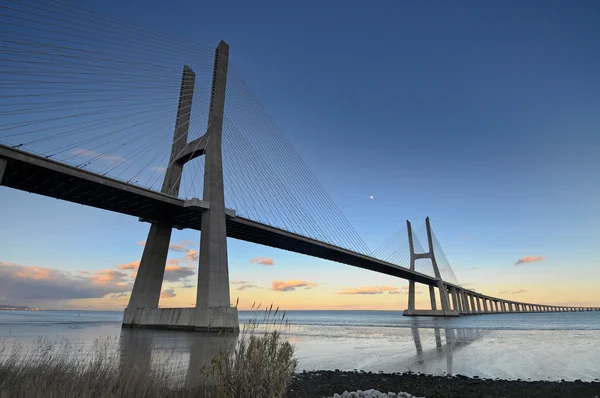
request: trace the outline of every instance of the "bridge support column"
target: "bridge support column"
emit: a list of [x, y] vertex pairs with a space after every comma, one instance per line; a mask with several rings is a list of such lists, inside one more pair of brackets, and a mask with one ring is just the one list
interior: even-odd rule
[[459, 303], [459, 300], [457, 296], [457, 290], [454, 286], [453, 288], [452, 286], [451, 291], [453, 306], [454, 310], [458, 312], [460, 314], [463, 312]]
[[[430, 297], [431, 309], [433, 310], [437, 310], [436, 304], [436, 300], [434, 287], [430, 285], [429, 288]], [[440, 296], [444, 295], [442, 294], [444, 293], [440, 291]]]
[[7, 160], [0, 158], [0, 186], [2, 183], [3, 177], [6, 170], [7, 164]]
[[488, 310], [487, 300], [488, 299], [484, 298], [483, 299], [484, 312], [486, 313], [490, 312]]
[[413, 281], [409, 281], [409, 285], [408, 304], [408, 308], [407, 312], [404, 313], [407, 315], [413, 315], [415, 311], [415, 282]]
[[465, 311], [465, 313], [470, 315], [472, 313], [472, 309], [469, 302], [468, 295], [463, 289], [461, 297], [462, 295], [463, 304]]
[[194, 72], [185, 65], [183, 76], [171, 155], [163, 183], [162, 192], [174, 196], [178, 196], [184, 164], [195, 157], [205, 154], [203, 200], [211, 206], [202, 213], [196, 308], [157, 308], [171, 234], [172, 224], [166, 221], [158, 225], [152, 225], [142, 258], [129, 305], [124, 312], [123, 327], [143, 327], [208, 331], [239, 331], [238, 310], [230, 305], [226, 224], [222, 161], [222, 131], [228, 63], [229, 46], [221, 40], [215, 52], [212, 87], [206, 136], [192, 142], [193, 150], [187, 140], [195, 78]]

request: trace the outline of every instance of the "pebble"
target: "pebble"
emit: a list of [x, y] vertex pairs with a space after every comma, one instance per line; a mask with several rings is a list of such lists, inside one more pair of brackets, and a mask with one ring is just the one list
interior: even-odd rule
[[368, 397], [375, 398], [425, 398], [423, 397], [417, 397], [405, 392], [400, 392], [396, 393], [392, 392], [385, 393], [372, 389], [367, 390], [359, 390], [351, 392], [345, 391], [341, 394], [334, 394], [332, 398], [370, 398]]

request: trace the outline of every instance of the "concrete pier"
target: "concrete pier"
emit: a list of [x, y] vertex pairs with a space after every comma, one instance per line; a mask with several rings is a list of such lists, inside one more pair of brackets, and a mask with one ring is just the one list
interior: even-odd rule
[[[414, 271], [415, 267], [415, 263], [417, 259], [430, 259], [431, 261], [437, 283], [437, 286], [429, 285], [431, 310], [417, 310], [415, 307], [415, 282], [409, 281], [408, 307], [404, 312], [404, 316], [460, 316], [456, 308], [451, 309], [448, 291], [448, 287], [442, 279], [437, 262], [435, 258], [433, 243], [433, 238], [430, 225], [429, 218], [426, 218], [426, 226], [429, 252], [421, 253], [415, 253], [412, 229], [411, 223], [407, 220], [407, 227], [410, 255], [410, 269]], [[437, 309], [435, 290], [436, 286], [439, 292], [441, 309]]]

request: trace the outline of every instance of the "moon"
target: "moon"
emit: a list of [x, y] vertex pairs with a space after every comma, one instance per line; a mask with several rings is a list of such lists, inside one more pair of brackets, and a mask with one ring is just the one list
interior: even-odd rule
[[371, 199], [374, 199], [374, 196], [372, 195], [368, 197]]

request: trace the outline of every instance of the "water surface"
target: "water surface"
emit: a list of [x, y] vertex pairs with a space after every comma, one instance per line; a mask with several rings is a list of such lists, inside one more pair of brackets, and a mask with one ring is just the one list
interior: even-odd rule
[[[594, 380], [600, 377], [600, 312], [512, 314], [481, 315], [456, 318], [403, 317], [401, 312], [391, 311], [289, 311], [286, 315], [291, 325], [285, 332], [286, 337], [295, 344], [300, 370], [314, 370], [329, 369], [399, 372], [411, 371], [432, 374], [458, 374], [489, 378], [547, 380]], [[57, 340], [63, 338], [82, 345], [92, 346], [97, 339], [109, 339], [120, 352], [122, 364], [134, 365], [140, 361], [160, 362], [168, 358], [176, 358], [180, 366], [196, 368], [207, 362], [219, 347], [232, 341], [231, 337], [189, 332], [136, 329], [121, 329], [122, 312], [62, 311], [0, 311], [0, 337], [6, 345], [16, 341], [28, 344], [41, 337]], [[263, 317], [263, 313], [240, 311], [241, 322]]]

